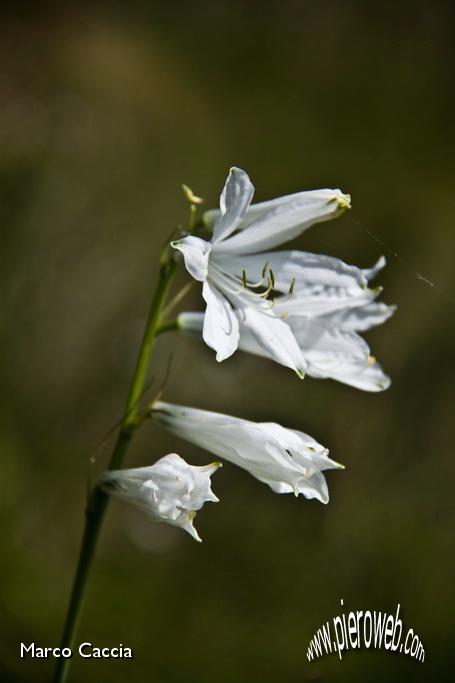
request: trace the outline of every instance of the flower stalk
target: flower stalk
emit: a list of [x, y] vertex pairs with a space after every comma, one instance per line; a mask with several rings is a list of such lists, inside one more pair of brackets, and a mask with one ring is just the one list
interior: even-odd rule
[[[120, 468], [138, 423], [139, 404], [145, 385], [156, 337], [160, 328], [163, 312], [172, 278], [177, 265], [175, 259], [164, 254], [161, 260], [159, 278], [152, 301], [128, 396], [120, 429], [109, 465], [109, 471]], [[92, 564], [101, 527], [107, 507], [109, 495], [97, 487], [90, 496], [87, 504], [85, 526], [76, 573], [65, 623], [61, 644], [62, 649], [73, 645], [86, 594], [87, 581]], [[71, 659], [60, 658], [57, 663], [53, 683], [63, 683], [67, 680]]]

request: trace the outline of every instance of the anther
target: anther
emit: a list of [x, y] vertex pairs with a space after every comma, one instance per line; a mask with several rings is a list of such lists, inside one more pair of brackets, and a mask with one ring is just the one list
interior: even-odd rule
[[242, 274], [242, 282], [243, 288], [245, 288], [246, 290], [247, 284], [247, 278], [245, 269], [243, 269]]
[[276, 287], [275, 286], [275, 277], [273, 271], [270, 269], [269, 271], [270, 281], [272, 288]]

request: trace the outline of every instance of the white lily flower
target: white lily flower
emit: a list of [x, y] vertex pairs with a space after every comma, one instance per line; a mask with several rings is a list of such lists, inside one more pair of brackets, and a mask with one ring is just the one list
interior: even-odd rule
[[[221, 361], [232, 355], [239, 346], [240, 330], [247, 329], [266, 354], [303, 377], [306, 364], [291, 328], [273, 308], [272, 293], [285, 294], [292, 288], [293, 276], [289, 277], [289, 264], [293, 262], [292, 255], [300, 252], [265, 253], [256, 254], [295, 237], [315, 223], [334, 218], [350, 207], [350, 198], [339, 190], [327, 189], [297, 193], [249, 207], [254, 190], [247, 173], [232, 167], [220, 198], [220, 211], [209, 211], [204, 214], [204, 221], [209, 227], [213, 225], [213, 235], [211, 243], [191, 234], [170, 244], [182, 252], [187, 270], [197, 280], [203, 282], [203, 297], [207, 305], [204, 318], [203, 339], [217, 354], [217, 360]], [[334, 259], [303, 255], [314, 260], [313, 267], [318, 269], [313, 287], [325, 289], [328, 297], [335, 298], [334, 287], [352, 288], [346, 298], [359, 297], [359, 301], [373, 298], [366, 286], [366, 277], [357, 269], [353, 269]], [[298, 257], [294, 266], [298, 273], [305, 272], [307, 264]]]
[[100, 482], [101, 488], [108, 493], [123, 499], [141, 508], [155, 521], [167, 523], [182, 528], [198, 541], [202, 541], [193, 524], [196, 513], [207, 501], [220, 502], [212, 491], [210, 477], [221, 465], [218, 461], [206, 466], [192, 466], [174, 452], [163, 457], [151, 466], [124, 470], [113, 470], [105, 472]]
[[246, 470], [258, 480], [269, 485], [274, 492], [302, 494], [309, 499], [314, 498], [326, 504], [329, 499], [327, 483], [322, 471], [344, 467], [328, 457], [328, 450], [303, 432], [285, 428], [275, 423], [258, 423], [222, 414], [156, 401], [151, 408], [152, 417], [171, 432], [189, 441]]

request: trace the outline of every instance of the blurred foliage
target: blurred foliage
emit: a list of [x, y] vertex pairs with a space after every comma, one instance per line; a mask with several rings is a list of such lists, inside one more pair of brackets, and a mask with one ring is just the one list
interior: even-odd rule
[[[354, 209], [344, 219], [315, 227], [294, 243], [303, 249], [331, 254], [365, 267], [373, 263], [382, 250], [361, 224], [454, 297], [454, 86], [454, 5], [448, 2], [391, 3], [217, 0], [192, 3], [118, 2], [2, 6], [0, 139], [1, 289], [1, 400], [2, 506], [0, 679], [7, 681], [48, 681], [53, 662], [19, 660], [19, 642], [58, 644], [81, 535], [89, 460], [121, 413], [156, 273], [158, 250], [168, 235], [188, 214], [179, 186], [184, 181], [215, 207], [229, 165], [236, 164], [250, 172], [260, 200], [305, 188], [338, 186], [352, 194]], [[391, 254], [382, 278], [385, 300], [400, 307], [394, 319], [368, 336], [374, 351], [394, 379], [390, 391], [372, 396], [330, 381], [298, 380], [290, 372], [267, 361], [239, 354], [221, 365], [196, 341], [168, 335], [160, 341], [153, 373], [159, 383], [171, 351], [175, 354], [166, 399], [304, 429], [330, 448], [332, 456], [348, 466], [345, 472], [329, 473], [330, 505], [275, 495], [243, 472], [227, 465], [213, 480], [222, 503], [201, 512], [197, 525], [205, 542], [200, 546], [176, 529], [152, 525], [138, 513], [114, 501], [104, 527], [79, 637], [100, 645], [124, 644], [135, 649], [135, 661], [73, 661], [72, 681], [234, 682], [450, 680], [454, 603], [453, 492], [454, 302], [421, 281]], [[384, 652], [350, 652], [341, 663], [333, 654], [308, 665], [305, 648], [317, 627], [341, 611], [340, 598], [348, 609], [402, 609], [403, 621], [420, 635], [428, 657], [425, 664]], [[129, 466], [145, 464], [175, 449], [191, 462], [205, 463], [207, 455], [149, 425], [141, 431], [129, 456]], [[107, 463], [112, 438], [97, 458], [96, 472]], [[187, 306], [202, 307], [196, 287]]]

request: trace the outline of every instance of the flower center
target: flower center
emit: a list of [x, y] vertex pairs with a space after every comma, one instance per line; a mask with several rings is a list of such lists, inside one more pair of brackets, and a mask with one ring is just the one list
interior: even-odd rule
[[[219, 265], [211, 261], [209, 265], [209, 275], [215, 282], [220, 289], [230, 298], [247, 300], [250, 305], [260, 305], [263, 310], [271, 309], [277, 301], [282, 302], [294, 294], [296, 279], [292, 279], [287, 293], [285, 294], [276, 288], [276, 278], [268, 260], [265, 264], [262, 270], [261, 276], [258, 281], [249, 280], [246, 268], [242, 270], [242, 275], [240, 276], [233, 272], [226, 270]], [[282, 317], [287, 317], [284, 313]]]

